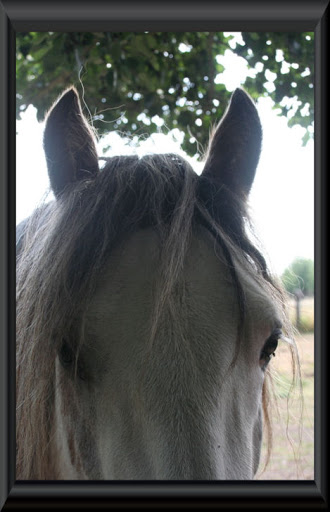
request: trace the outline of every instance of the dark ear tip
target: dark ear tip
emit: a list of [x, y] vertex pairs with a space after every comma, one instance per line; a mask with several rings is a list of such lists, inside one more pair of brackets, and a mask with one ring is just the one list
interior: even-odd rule
[[68, 97], [73, 97], [78, 96], [78, 93], [76, 88], [73, 85], [64, 90], [60, 96], [60, 98], [67, 96]]
[[233, 93], [231, 99], [231, 103], [234, 104], [243, 104], [253, 106], [254, 109], [255, 107], [254, 102], [250, 95], [243, 89], [241, 88], [237, 88]]
[[78, 97], [78, 93], [75, 87], [73, 86], [71, 86], [63, 92], [61, 98], [63, 98], [65, 97], [69, 99], [73, 99], [77, 97]]
[[46, 117], [56, 114], [56, 115], [63, 111], [67, 113], [71, 110], [81, 109], [80, 108], [79, 96], [76, 88], [72, 86], [67, 89], [61, 94], [48, 113]]
[[237, 87], [233, 93], [233, 96], [239, 96], [237, 97], [241, 96], [242, 97], [246, 95], [247, 93], [242, 89], [244, 88], [238, 87]]
[[77, 90], [72, 86], [63, 92], [59, 99], [57, 103], [62, 105], [66, 105], [68, 106], [73, 103], [79, 102], [79, 96]]

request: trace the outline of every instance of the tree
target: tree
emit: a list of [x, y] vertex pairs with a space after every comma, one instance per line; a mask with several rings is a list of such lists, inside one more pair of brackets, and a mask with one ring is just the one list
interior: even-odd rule
[[275, 107], [280, 109], [282, 114], [288, 117], [288, 123], [290, 127], [297, 124], [306, 128], [303, 141], [305, 145], [311, 137], [313, 132], [314, 106], [314, 40], [313, 33], [250, 33], [242, 32], [245, 45], [237, 47], [236, 53], [244, 57], [255, 72], [255, 76], [246, 78], [245, 86], [256, 99], [266, 88], [269, 95], [275, 103]]
[[[124, 131], [132, 135], [150, 134], [158, 130], [158, 126], [164, 121], [166, 129], [178, 128], [186, 134], [182, 148], [190, 155], [196, 154], [200, 146], [205, 149], [211, 127], [222, 115], [230, 95], [221, 81], [215, 79], [224, 69], [217, 59], [217, 55], [223, 55], [233, 41], [233, 36], [218, 32], [147, 32], [89, 33], [26, 32], [17, 34], [17, 119], [30, 103], [37, 108], [39, 120], [43, 118], [52, 101], [69, 85], [83, 83], [84, 95], [90, 111], [94, 125], [101, 135], [110, 128]], [[306, 128], [305, 143], [312, 134], [313, 110], [313, 33], [242, 33], [244, 44], [237, 44], [233, 51], [246, 59], [255, 78], [248, 78], [243, 87], [255, 98], [262, 95], [271, 96], [282, 113], [290, 117], [290, 124], [298, 123]], [[293, 93], [300, 103], [298, 110], [291, 102]], [[275, 89], [270, 89], [270, 81]]]
[[294, 294], [296, 289], [300, 289], [304, 294], [309, 296], [314, 295], [314, 263], [311, 259], [296, 258], [292, 263], [283, 273], [281, 277], [283, 284], [285, 288], [289, 293]]

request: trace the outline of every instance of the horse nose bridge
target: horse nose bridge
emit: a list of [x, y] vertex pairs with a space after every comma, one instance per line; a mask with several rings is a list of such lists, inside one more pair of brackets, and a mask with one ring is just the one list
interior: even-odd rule
[[195, 361], [188, 357], [187, 353], [180, 352], [175, 354], [170, 358], [164, 359], [148, 369], [144, 374], [144, 378], [140, 384], [138, 393], [144, 405], [145, 412], [153, 417], [157, 417], [173, 429], [177, 429], [177, 434], [186, 431], [186, 427], [194, 428], [196, 436], [201, 429], [208, 429], [212, 418], [217, 416], [219, 412], [219, 390], [220, 384], [216, 365], [208, 367], [209, 372], [205, 371], [204, 365], [195, 364]]
[[148, 447], [148, 457], [158, 478], [179, 479], [218, 479], [224, 474], [223, 463], [218, 445], [222, 444], [220, 438], [221, 412], [219, 395], [221, 372], [218, 354], [211, 355], [211, 347], [204, 344], [204, 352], [200, 354], [201, 350], [193, 336], [178, 340], [170, 337], [155, 341], [157, 348], [144, 366], [136, 391], [139, 396], [139, 413], [142, 423], [142, 429], [147, 437], [143, 445]]
[[158, 403], [153, 406], [146, 418], [149, 449], [149, 455], [152, 461], [157, 478], [180, 479], [217, 479], [222, 472], [219, 448], [219, 433], [218, 428], [211, 428], [215, 425], [217, 415], [213, 405], [198, 399], [190, 389], [190, 394], [180, 392], [165, 395], [158, 394]]
[[157, 458], [153, 458], [155, 470], [156, 478], [177, 479], [217, 479], [222, 472], [221, 462], [217, 448], [217, 442], [213, 434], [207, 426], [207, 421], [204, 417], [202, 424], [199, 417], [192, 419], [191, 417], [179, 418], [175, 415], [169, 422], [164, 422], [159, 426], [155, 428], [153, 440], [150, 444], [152, 457], [157, 453]]

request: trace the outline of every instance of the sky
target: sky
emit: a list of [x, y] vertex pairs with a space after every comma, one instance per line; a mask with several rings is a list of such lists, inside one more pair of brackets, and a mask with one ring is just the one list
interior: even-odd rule
[[[263, 140], [262, 151], [254, 183], [249, 197], [250, 209], [258, 237], [262, 244], [264, 254], [273, 272], [280, 275], [297, 257], [314, 259], [314, 145], [311, 140], [304, 148], [301, 141], [305, 130], [298, 126], [288, 129], [286, 118], [277, 115], [269, 98], [261, 97], [256, 104], [263, 129]], [[49, 184], [45, 159], [42, 146], [43, 124], [37, 121], [35, 108], [30, 106], [17, 122], [16, 217], [17, 224], [29, 215], [44, 199], [49, 200], [53, 197], [49, 190]], [[142, 143], [139, 152], [175, 152], [187, 157], [199, 175], [203, 169], [200, 163], [184, 154], [180, 147], [181, 133], [176, 129], [166, 135], [156, 134]], [[244, 60], [228, 50], [218, 59], [225, 67], [225, 72], [218, 75], [216, 80], [223, 82], [230, 92], [241, 85], [249, 72]], [[99, 155], [103, 154], [102, 148], [110, 143], [114, 149], [107, 154], [125, 154], [129, 152], [126, 141], [121, 140], [117, 134], [113, 133], [99, 142]]]

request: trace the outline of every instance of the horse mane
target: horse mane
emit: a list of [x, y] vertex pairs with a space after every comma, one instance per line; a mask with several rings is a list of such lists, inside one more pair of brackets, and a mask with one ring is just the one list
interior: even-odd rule
[[[161, 246], [161, 287], [155, 306], [150, 338], [156, 335], [164, 304], [171, 300], [171, 292], [179, 279], [191, 235], [196, 226], [202, 225], [213, 235], [227, 261], [237, 294], [241, 317], [238, 329], [238, 341], [233, 365], [238, 354], [245, 313], [244, 293], [235, 266], [235, 258], [243, 261], [246, 269], [273, 298], [279, 306], [286, 329], [290, 329], [284, 308], [284, 295], [279, 285], [271, 276], [261, 252], [250, 240], [247, 228], [250, 222], [245, 202], [225, 187], [218, 191], [197, 175], [185, 160], [174, 154], [165, 155], [121, 156], [110, 158], [96, 177], [89, 177], [71, 186], [55, 201], [38, 208], [28, 223], [17, 259], [17, 479], [50, 479], [55, 471], [51, 452], [55, 390], [55, 358], [63, 339], [69, 340], [75, 353], [79, 352], [79, 344], [83, 342], [80, 320], [93, 293], [96, 281], [115, 246], [128, 235], [142, 228], [152, 226], [158, 234]], [[263, 395], [264, 418], [268, 430], [269, 452], [271, 444], [270, 398], [265, 384]]]

